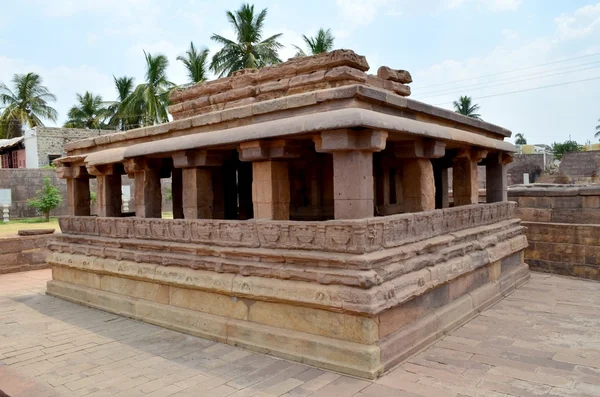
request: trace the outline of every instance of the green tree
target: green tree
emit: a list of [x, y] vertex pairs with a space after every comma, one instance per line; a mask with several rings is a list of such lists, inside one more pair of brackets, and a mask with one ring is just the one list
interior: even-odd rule
[[561, 160], [564, 154], [570, 152], [578, 152], [583, 151], [584, 147], [575, 141], [571, 140], [568, 140], [562, 143], [556, 143], [556, 142], [552, 144], [552, 150], [553, 154], [556, 159]]
[[[307, 47], [309, 55], [315, 55], [321, 53], [328, 52], [332, 50], [334, 45], [334, 37], [332, 34], [330, 29], [325, 30], [321, 27], [315, 37], [308, 37], [305, 35], [303, 35], [303, 39]], [[297, 50], [296, 56], [305, 56], [307, 55], [301, 47], [294, 45]]]
[[206, 48], [202, 48], [198, 51], [192, 42], [190, 42], [190, 48], [186, 52], [186, 56], [179, 56], [175, 59], [182, 62], [187, 70], [190, 81], [193, 84], [207, 80], [207, 59], [210, 51]]
[[63, 127], [72, 128], [105, 129], [110, 128], [104, 121], [108, 118], [110, 114], [105, 103], [100, 95], [95, 95], [87, 91], [86, 91], [84, 95], [76, 94], [78, 104], [74, 106], [68, 111], [68, 118]]
[[278, 40], [283, 34], [276, 34], [263, 40], [263, 26], [267, 13], [267, 9], [263, 9], [257, 16], [254, 11], [254, 5], [245, 3], [236, 12], [226, 11], [226, 17], [235, 30], [236, 40], [231, 40], [217, 34], [213, 34], [212, 39], [223, 46], [212, 58], [211, 69], [221, 77], [230, 75], [235, 71], [247, 68], [260, 68], [267, 65], [276, 64], [281, 62], [277, 51], [284, 46]]
[[[141, 105], [137, 108], [126, 109], [126, 100], [132, 94], [134, 87], [134, 78], [125, 76], [117, 78], [118, 77], [113, 76], [114, 81], [117, 92], [117, 100], [112, 102], [109, 106], [108, 109], [110, 116], [108, 123], [111, 126], [119, 130], [123, 131], [134, 128], [140, 127], [142, 123], [142, 118], [143, 110]], [[131, 111], [132, 114], [127, 113]]]
[[56, 122], [58, 116], [55, 109], [48, 105], [48, 101], [56, 101], [56, 97], [50, 92], [46, 86], [42, 85], [43, 81], [41, 77], [34, 73], [28, 73], [26, 74], [15, 74], [12, 80], [13, 84], [13, 90], [9, 89], [4, 83], [0, 83], [0, 138], [12, 138], [22, 135], [23, 127], [27, 125], [32, 128], [38, 126], [44, 126], [42, 119], [48, 119]]
[[168, 121], [168, 113], [167, 109], [169, 102], [169, 93], [176, 86], [167, 79], [166, 72], [169, 63], [166, 56], [162, 54], [154, 55], [149, 54], [144, 51], [146, 65], [145, 82], [138, 85], [135, 89], [125, 100], [124, 106], [126, 115], [131, 116], [141, 116], [141, 121], [142, 125], [151, 125], [163, 123]]
[[29, 205], [39, 210], [43, 214], [45, 218], [45, 222], [49, 222], [49, 216], [51, 211], [56, 208], [61, 204], [62, 200], [62, 196], [60, 190], [56, 186], [52, 185], [50, 178], [46, 177], [45, 176], [42, 189], [38, 191], [36, 197], [28, 201]]
[[[596, 127], [596, 130], [595, 137], [598, 138], [600, 137], [600, 125], [599, 123]], [[598, 121], [600, 122], [600, 118]]]
[[515, 136], [515, 144], [520, 145], [525, 145], [527, 144], [527, 140], [526, 139], [522, 133], [517, 133]]
[[468, 96], [461, 96], [458, 101], [454, 101], [453, 104], [455, 112], [466, 116], [472, 118], [480, 120], [481, 118], [480, 114], [477, 113], [480, 108], [478, 104], [472, 104], [472, 98]]

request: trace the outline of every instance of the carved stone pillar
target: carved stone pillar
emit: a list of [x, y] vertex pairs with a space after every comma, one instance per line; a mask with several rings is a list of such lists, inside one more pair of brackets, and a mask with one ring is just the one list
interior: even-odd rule
[[215, 198], [213, 186], [214, 182], [213, 174], [215, 170], [210, 167], [217, 167], [223, 165], [223, 158], [219, 153], [211, 152], [204, 150], [194, 151], [178, 152], [173, 155], [173, 164], [176, 169], [182, 168], [182, 183], [183, 187], [182, 198], [183, 215], [185, 219], [208, 219], [219, 218], [218, 214], [215, 214]]
[[241, 161], [252, 161], [252, 196], [254, 219], [289, 220], [290, 210], [290, 187], [288, 163], [284, 160], [299, 157], [299, 147], [284, 140], [276, 140], [272, 141], [253, 141], [240, 144], [239, 151]]
[[513, 161], [511, 155], [500, 153], [493, 153], [488, 155], [485, 161], [486, 171], [486, 202], [490, 203], [493, 202], [498, 202], [507, 201], [507, 169], [506, 165]]
[[453, 159], [453, 190], [454, 206], [459, 206], [463, 205], [476, 204], [479, 202], [479, 198], [478, 167], [478, 162], [487, 156], [487, 152], [483, 150], [463, 150]]
[[445, 153], [445, 142], [427, 139], [423, 140], [406, 142], [394, 146], [395, 157], [403, 159], [402, 172], [404, 213], [426, 211], [435, 209], [435, 185], [433, 168], [431, 159], [443, 157]]
[[59, 178], [66, 179], [67, 185], [67, 196], [68, 214], [72, 216], [90, 216], [91, 212], [90, 205], [91, 200], [90, 199], [89, 175], [86, 169], [81, 163], [70, 167], [63, 166], [58, 168], [57, 171]]
[[359, 131], [345, 129], [323, 132], [314, 138], [317, 152], [333, 153], [334, 219], [356, 219], [373, 217], [374, 211], [373, 152], [384, 150], [388, 132], [371, 130]]
[[128, 174], [134, 174], [135, 182], [135, 207], [136, 217], [147, 218], [162, 218], [162, 196], [160, 178], [161, 180], [161, 170], [162, 164], [146, 159], [130, 159], [125, 162], [125, 166]]
[[107, 164], [109, 165], [87, 166], [88, 173], [96, 176], [97, 182], [97, 195], [98, 217], [117, 217], [121, 216], [122, 204], [121, 173], [118, 169], [118, 165], [114, 164]]

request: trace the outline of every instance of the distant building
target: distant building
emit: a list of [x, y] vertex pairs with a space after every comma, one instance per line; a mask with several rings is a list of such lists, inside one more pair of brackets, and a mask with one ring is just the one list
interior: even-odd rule
[[40, 168], [50, 165], [53, 160], [64, 155], [64, 145], [70, 142], [114, 132], [110, 130], [97, 130], [51, 127], [36, 127], [25, 131], [24, 136], [11, 139], [0, 139], [0, 148], [1, 168]]
[[518, 150], [518, 154], [535, 154], [552, 153], [552, 150], [550, 146], [545, 144], [533, 144], [529, 145], [525, 144], [527, 145], [516, 145], [516, 146]]
[[16, 137], [18, 138], [6, 139], [0, 139], [0, 168], [26, 168], [26, 152], [24, 144], [24, 137]]

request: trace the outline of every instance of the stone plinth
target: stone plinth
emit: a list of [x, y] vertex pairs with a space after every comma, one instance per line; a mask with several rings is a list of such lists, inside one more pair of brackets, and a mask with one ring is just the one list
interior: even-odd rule
[[527, 242], [512, 203], [497, 203], [357, 220], [317, 222], [272, 221], [172, 220], [121, 218], [64, 217], [59, 220], [63, 233], [50, 244], [53, 279], [48, 285], [49, 294], [189, 333], [362, 377], [373, 378], [501, 297], [528, 277], [528, 269], [521, 257]]

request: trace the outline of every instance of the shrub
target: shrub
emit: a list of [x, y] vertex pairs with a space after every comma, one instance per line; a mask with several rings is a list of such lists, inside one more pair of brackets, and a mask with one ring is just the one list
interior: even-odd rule
[[62, 196], [60, 191], [57, 187], [52, 185], [50, 178], [46, 177], [44, 181], [42, 189], [38, 192], [36, 197], [28, 201], [29, 205], [37, 209], [44, 215], [45, 222], [49, 222], [50, 211], [56, 208], [61, 204], [62, 200]]

